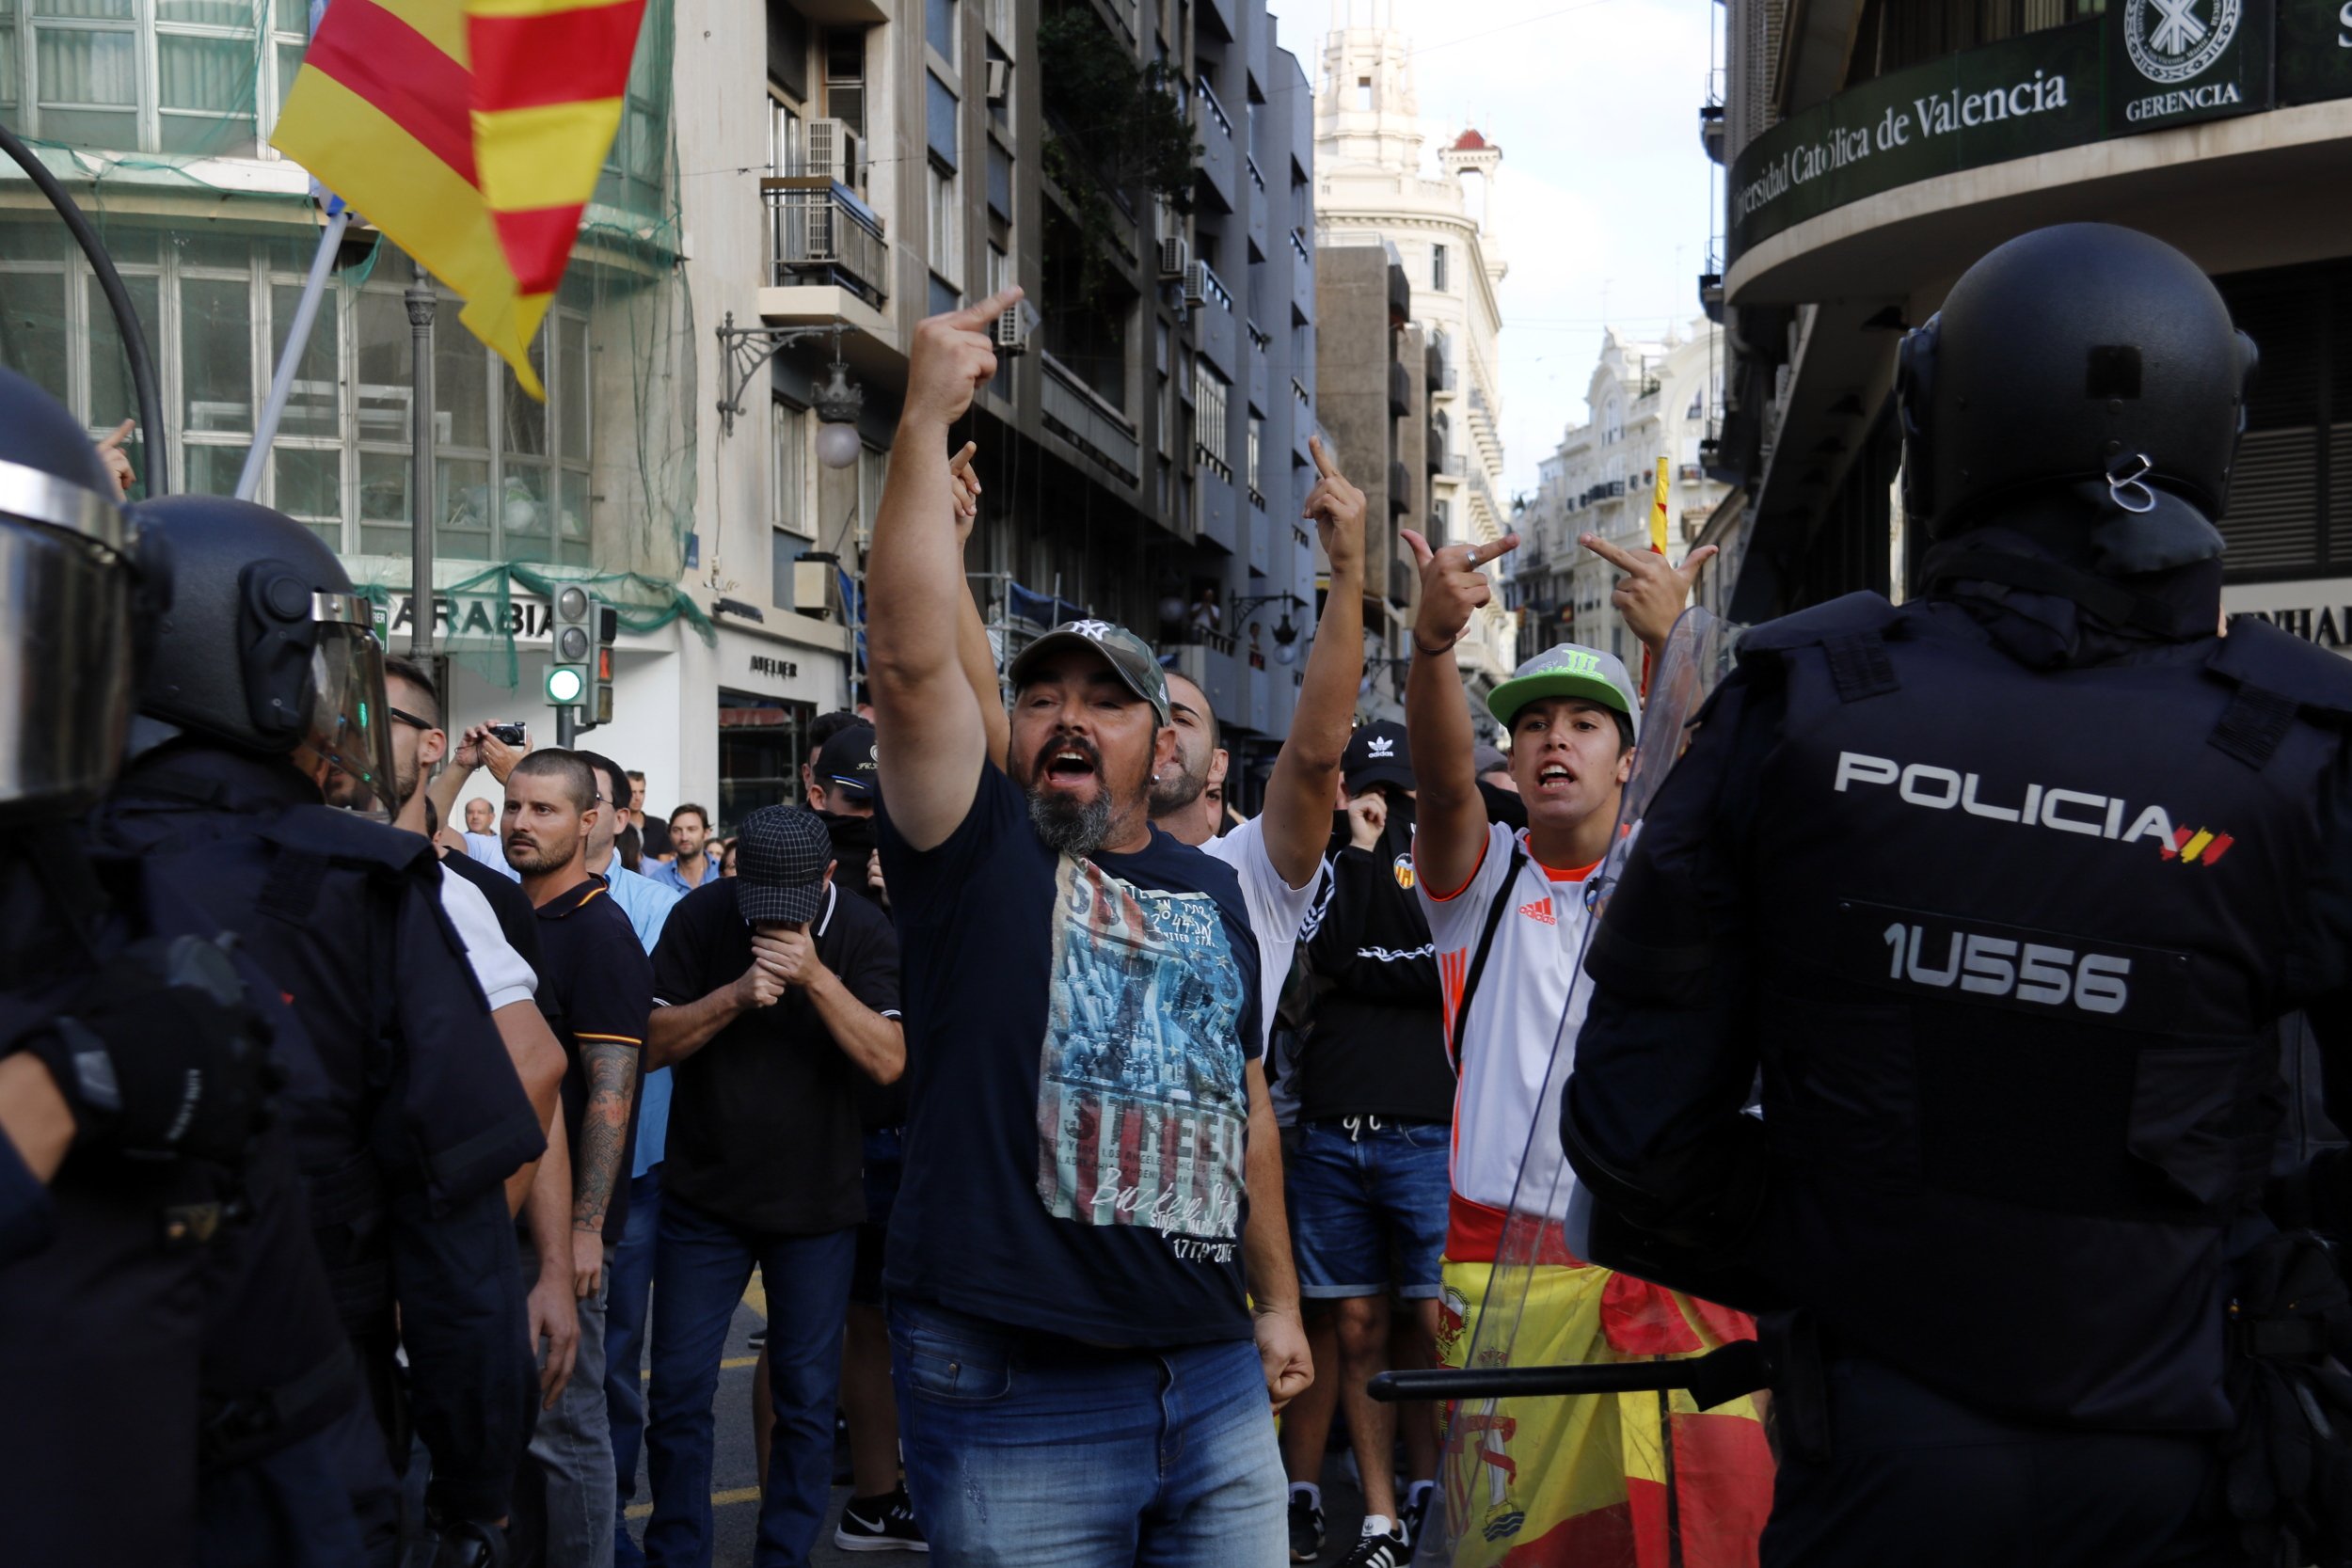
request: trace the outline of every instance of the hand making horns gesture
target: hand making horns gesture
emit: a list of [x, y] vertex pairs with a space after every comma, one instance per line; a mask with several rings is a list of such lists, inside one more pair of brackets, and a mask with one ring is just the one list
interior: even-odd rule
[[1648, 550], [1630, 551], [1587, 532], [1579, 537], [1581, 546], [1625, 573], [1613, 591], [1610, 600], [1628, 626], [1642, 642], [1653, 648], [1663, 645], [1707, 563], [1718, 551], [1715, 546], [1703, 546], [1692, 551], [1678, 567], [1670, 563], [1664, 556]]
[[1417, 651], [1434, 657], [1450, 649], [1462, 636], [1476, 610], [1493, 601], [1493, 589], [1482, 567], [1519, 546], [1519, 536], [1514, 532], [1485, 546], [1450, 545], [1434, 551], [1422, 535], [1411, 530], [1399, 530], [1399, 535], [1411, 547], [1422, 573], [1422, 598], [1412, 636]]

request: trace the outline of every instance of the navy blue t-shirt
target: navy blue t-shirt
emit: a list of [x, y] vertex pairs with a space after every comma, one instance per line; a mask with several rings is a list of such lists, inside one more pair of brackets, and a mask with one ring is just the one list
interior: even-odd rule
[[910, 1115], [902, 1185], [891, 1221], [885, 1290], [1003, 1323], [1107, 1344], [1155, 1346], [1249, 1338], [1242, 1250], [1248, 1104], [1245, 1063], [1260, 1054], [1257, 950], [1233, 871], [1153, 828], [1146, 849], [1078, 860], [1057, 856], [1030, 827], [1025, 795], [999, 768], [984, 765], [971, 812], [947, 840], [931, 851], [914, 852], [885, 820], [878, 836], [901, 941], [901, 996], [909, 1039]]

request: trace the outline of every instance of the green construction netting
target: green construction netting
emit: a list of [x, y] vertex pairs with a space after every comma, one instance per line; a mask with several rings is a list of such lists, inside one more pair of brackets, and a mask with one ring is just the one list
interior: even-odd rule
[[[558, 298], [532, 348], [548, 402], [527, 398], [504, 365], [460, 326], [454, 296], [440, 293], [434, 341], [436, 581], [455, 624], [475, 623], [450, 649], [485, 679], [511, 688], [518, 677], [517, 641], [544, 636], [545, 616], [514, 610], [516, 594], [545, 596], [555, 580], [585, 580], [641, 632], [683, 617], [706, 637], [708, 624], [677, 589], [696, 503], [696, 321], [682, 268], [671, 109], [673, 0], [651, 0], [638, 45], [623, 120]], [[264, 145], [306, 46], [311, 21], [305, 0], [0, 0], [0, 114], [81, 201], [125, 277], [154, 358], [167, 429], [135, 434], [127, 448], [138, 471], [166, 457], [174, 492], [233, 494], [323, 225], [304, 172]], [[405, 301], [414, 268], [371, 230], [353, 228], [264, 466], [257, 499], [301, 520], [334, 546], [369, 596], [389, 605], [410, 590], [412, 346]], [[15, 166], [0, 162], [0, 360], [47, 387], [101, 436], [135, 412], [127, 364], [103, 298], [62, 225]]]

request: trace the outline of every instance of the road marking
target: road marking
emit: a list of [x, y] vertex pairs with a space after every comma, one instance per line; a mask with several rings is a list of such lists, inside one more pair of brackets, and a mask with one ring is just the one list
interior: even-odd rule
[[[718, 1508], [759, 1500], [761, 1494], [760, 1488], [754, 1486], [715, 1492], [710, 1497], [711, 1507]], [[631, 1506], [626, 1512], [626, 1516], [631, 1520], [649, 1517], [654, 1506], [648, 1502]]]

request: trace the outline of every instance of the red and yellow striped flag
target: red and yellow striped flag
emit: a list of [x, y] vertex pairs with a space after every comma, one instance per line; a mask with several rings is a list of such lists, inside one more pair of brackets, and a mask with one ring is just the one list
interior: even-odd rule
[[527, 392], [544, 398], [528, 349], [559, 283], [584, 209], [621, 119], [626, 83], [645, 0], [332, 0], [270, 139], [464, 299], [463, 325], [507, 361]]
[[1669, 472], [1668, 458], [1661, 456], [1657, 459], [1655, 487], [1649, 519], [1650, 546], [1653, 552], [1662, 556], [1666, 554], [1669, 535], [1668, 523], [1669, 499]]

